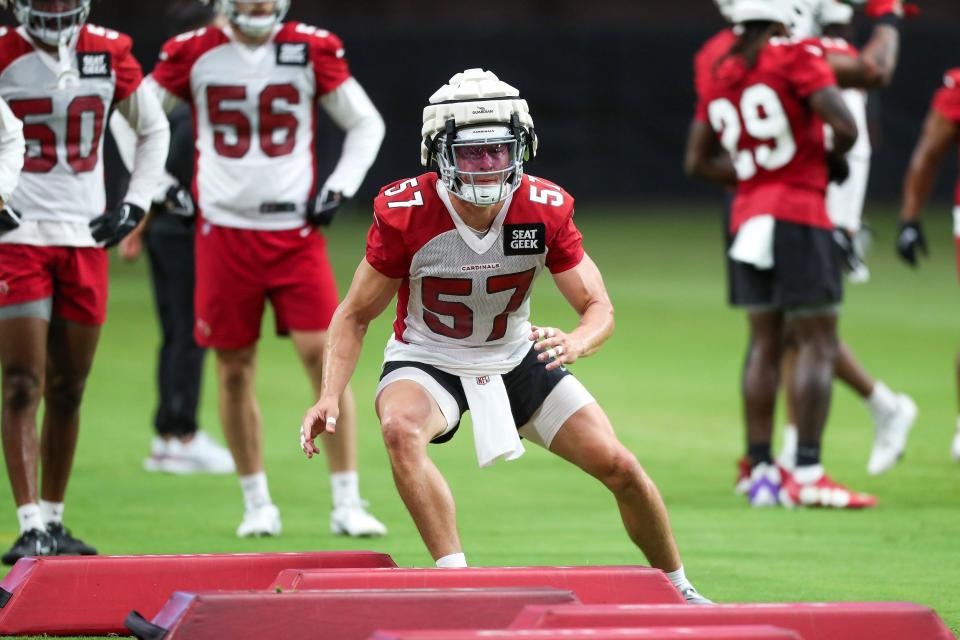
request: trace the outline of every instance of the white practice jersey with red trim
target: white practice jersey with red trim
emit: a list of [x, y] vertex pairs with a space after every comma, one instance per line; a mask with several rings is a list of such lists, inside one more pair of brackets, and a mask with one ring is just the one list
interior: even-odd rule
[[[132, 40], [119, 32], [88, 24], [80, 31], [74, 51], [63, 60], [37, 47], [23, 29], [0, 28], [0, 95], [24, 125], [26, 155], [19, 185], [13, 194], [10, 204], [23, 215], [24, 222], [49, 221], [85, 227], [90, 219], [103, 213], [105, 205], [102, 153], [106, 117], [112, 107], [134, 93], [143, 79], [141, 67], [131, 53]], [[92, 238], [85, 240], [94, 245]]]
[[388, 277], [403, 280], [398, 296], [397, 315], [386, 355], [387, 360], [416, 360], [442, 367], [499, 366], [507, 370], [517, 365], [530, 348], [529, 298], [534, 280], [544, 267], [556, 274], [578, 266], [584, 255], [581, 234], [573, 223], [574, 199], [555, 183], [525, 175], [520, 186], [505, 203], [489, 230], [482, 235], [465, 224], [450, 204], [451, 195], [432, 173], [387, 185], [374, 202], [374, 220], [367, 237], [366, 260], [375, 269]]
[[166, 44], [151, 77], [165, 91], [193, 105], [196, 126], [197, 168], [195, 190], [203, 218], [215, 224], [239, 228], [282, 230], [303, 225], [308, 197], [316, 191], [317, 180], [314, 141], [319, 98], [340, 86], [351, 77], [340, 39], [326, 31], [298, 23], [286, 23], [263, 45], [252, 48], [237, 42], [230, 27], [202, 29], [175, 37]]

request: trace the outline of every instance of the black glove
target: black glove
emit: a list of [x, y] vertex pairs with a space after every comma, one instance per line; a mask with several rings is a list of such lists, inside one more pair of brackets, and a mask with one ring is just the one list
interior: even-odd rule
[[196, 212], [196, 208], [190, 191], [182, 186], [178, 185], [174, 185], [168, 189], [161, 204], [161, 209], [164, 214], [174, 215], [189, 218], [195, 216]]
[[319, 226], [326, 227], [330, 225], [338, 209], [347, 199], [339, 192], [330, 191], [317, 197], [309, 207], [306, 216], [307, 223], [314, 226]]
[[833, 240], [841, 254], [842, 265], [845, 271], [851, 271], [860, 261], [852, 238], [844, 228], [837, 227], [833, 229]]
[[8, 205], [4, 205], [2, 209], [0, 209], [0, 234], [2, 234], [13, 230], [17, 228], [21, 225], [21, 215]]
[[917, 250], [921, 251], [925, 257], [929, 254], [923, 231], [919, 221], [901, 222], [898, 234], [896, 245], [896, 249], [902, 259], [908, 263], [913, 267], [917, 267]]
[[848, 179], [850, 171], [849, 164], [844, 156], [831, 153], [826, 155], [829, 181], [836, 184], [842, 184]]
[[104, 242], [107, 249], [119, 243], [125, 236], [132, 232], [144, 217], [145, 213], [143, 209], [130, 203], [124, 203], [119, 207], [105, 213], [91, 220], [89, 224], [94, 240], [98, 242]]

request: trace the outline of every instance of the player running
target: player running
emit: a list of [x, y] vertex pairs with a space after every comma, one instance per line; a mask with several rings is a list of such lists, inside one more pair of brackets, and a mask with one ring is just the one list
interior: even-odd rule
[[[733, 4], [732, 17], [739, 30], [727, 51], [697, 71], [698, 106], [687, 145], [687, 174], [726, 185], [738, 184], [730, 221], [731, 302], [747, 309], [751, 335], [743, 382], [749, 458], [753, 461], [751, 503], [845, 507], [873, 507], [875, 498], [847, 490], [826, 476], [820, 458], [820, 445], [829, 409], [833, 374], [838, 350], [836, 322], [842, 295], [839, 260], [834, 247], [825, 198], [829, 172], [845, 169], [844, 156], [857, 138], [857, 127], [836, 86], [836, 79], [819, 46], [785, 39], [793, 14], [789, 0], [739, 0]], [[782, 475], [772, 461], [770, 448], [773, 414], [784, 346], [796, 348], [797, 358], [787, 396], [795, 409], [800, 434], [795, 473]], [[834, 130], [833, 151], [825, 153], [823, 122]]]
[[[198, 221], [195, 336], [199, 345], [216, 351], [221, 423], [240, 478], [246, 510], [236, 533], [241, 537], [281, 534], [280, 513], [271, 499], [263, 464], [261, 416], [254, 392], [256, 349], [265, 303], [269, 300], [275, 312], [278, 335], [289, 335], [319, 398], [324, 335], [339, 299], [320, 226], [328, 224], [341, 201], [355, 193], [377, 154], [385, 129], [380, 115], [349, 70], [340, 39], [328, 31], [284, 20], [290, 1], [220, 0], [217, 6], [230, 24], [188, 32], [167, 41], [151, 77], [166, 111], [184, 101], [192, 106], [196, 124]], [[353, 536], [383, 535], [387, 528], [367, 512], [359, 494], [356, 453], [356, 413], [351, 391], [344, 387], [342, 431], [325, 442], [333, 492], [330, 531]], [[346, 133], [341, 160], [320, 189], [317, 183], [314, 135], [318, 106]]]
[[[614, 330], [613, 309], [598, 269], [583, 249], [580, 234], [573, 222], [574, 201], [568, 193], [551, 182], [523, 174], [523, 163], [537, 154], [537, 140], [526, 101], [519, 98], [519, 92], [489, 71], [470, 69], [455, 76], [431, 97], [423, 117], [421, 163], [438, 170], [387, 185], [376, 199], [365, 255], [331, 325], [325, 357], [325, 379], [320, 401], [305, 415], [300, 442], [308, 458], [318, 452], [314, 437], [336, 433], [341, 415], [340, 397], [354, 371], [366, 329], [398, 293], [396, 322], [387, 346], [376, 406], [398, 490], [438, 568], [467, 566], [457, 528], [454, 501], [446, 481], [427, 454], [427, 444], [451, 440], [464, 412], [471, 411], [478, 461], [481, 466], [523, 455], [521, 436], [563, 458], [600, 480], [614, 495], [629, 535], [654, 567], [664, 570], [688, 602], [707, 603], [686, 579], [662, 499], [634, 455], [619, 442], [605, 413], [566, 366], [597, 351]], [[531, 286], [545, 267], [581, 320], [572, 332], [529, 324]]]
[[[108, 261], [104, 247], [113, 246], [137, 225], [162, 177], [169, 137], [167, 122], [153, 93], [142, 84], [142, 69], [131, 53], [132, 42], [126, 35], [86, 23], [92, 0], [13, 0], [13, 9], [19, 28], [0, 27], [0, 95], [24, 124], [27, 152], [20, 184], [8, 202], [22, 219], [14, 229], [0, 236], [0, 361], [3, 383], [2, 437], [7, 470], [16, 504], [21, 535], [1, 560], [10, 565], [22, 556], [97, 553], [93, 547], [72, 536], [63, 524], [64, 501], [78, 437], [80, 404], [106, 313]], [[120, 113], [137, 133], [135, 167], [122, 206], [106, 213], [102, 155], [105, 118], [112, 109]], [[41, 398], [45, 402], [41, 438], [37, 440], [37, 414]], [[38, 457], [43, 467], [39, 495], [37, 489]]]
[[[900, 227], [896, 247], [900, 256], [911, 266], [916, 267], [919, 253], [927, 254], [927, 246], [921, 223], [923, 207], [934, 184], [938, 169], [948, 149], [960, 139], [960, 68], [954, 68], [945, 73], [943, 85], [935, 94], [924, 124], [921, 136], [915, 148], [904, 180], [900, 219]], [[958, 180], [955, 197], [954, 218], [954, 237], [957, 250], [957, 268], [960, 275], [960, 180]], [[955, 435], [952, 442], [951, 453], [954, 460], [960, 462], [960, 416], [958, 416]], [[960, 399], [960, 354], [956, 362], [958, 395]]]

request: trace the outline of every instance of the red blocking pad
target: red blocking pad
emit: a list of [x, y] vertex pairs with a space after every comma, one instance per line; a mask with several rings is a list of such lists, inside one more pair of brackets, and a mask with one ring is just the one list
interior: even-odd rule
[[807, 640], [953, 640], [952, 634], [932, 609], [911, 603], [897, 602], [885, 603], [838, 603], [741, 604], [706, 606], [646, 605], [587, 605], [579, 607], [529, 607], [511, 624], [511, 629], [673, 626], [767, 624], [797, 632]]
[[640, 566], [596, 566], [542, 567], [478, 567], [451, 569], [391, 569], [318, 571], [306, 569], [292, 569], [281, 572], [271, 587], [285, 589], [373, 589], [428, 588], [539, 587], [549, 587], [573, 591], [581, 602], [588, 604], [624, 604], [628, 603], [681, 604], [685, 601], [662, 571]]
[[767, 625], [729, 626], [619, 628], [583, 629], [551, 629], [444, 631], [377, 631], [370, 640], [520, 640], [735, 640], [804, 640], [800, 635], [792, 631]]
[[140, 639], [236, 640], [274, 638], [301, 640], [324, 638], [340, 640], [366, 640], [375, 630], [383, 628], [449, 629], [505, 628], [527, 604], [569, 604], [578, 602], [569, 590], [517, 588], [513, 589], [446, 589], [294, 591], [176, 593], [150, 623], [133, 618], [128, 620], [128, 628]]
[[289, 568], [396, 567], [389, 555], [365, 551], [335, 552], [136, 556], [37, 557], [20, 559], [0, 585], [0, 635], [88, 635], [127, 634], [124, 624], [125, 616], [134, 609], [151, 618], [165, 604], [173, 592], [180, 590], [265, 589], [281, 570]]

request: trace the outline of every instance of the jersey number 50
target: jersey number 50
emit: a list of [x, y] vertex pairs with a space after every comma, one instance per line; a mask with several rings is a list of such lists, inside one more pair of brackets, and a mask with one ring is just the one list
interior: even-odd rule
[[[731, 154], [738, 177], [741, 181], [750, 180], [756, 173], [758, 167], [772, 172], [785, 166], [795, 157], [796, 145], [786, 113], [776, 92], [766, 84], [756, 84], [743, 91], [738, 110], [730, 100], [723, 98], [712, 101], [708, 108], [710, 123], [714, 131], [720, 132], [721, 144]], [[750, 149], [740, 149], [741, 135], [741, 117], [748, 136], [760, 143]]]
[[[244, 157], [251, 149], [254, 125], [243, 109], [224, 107], [225, 101], [245, 102], [247, 98], [247, 87], [217, 85], [207, 87], [207, 107], [210, 123], [214, 128], [214, 147], [217, 153], [225, 158], [238, 159]], [[276, 84], [265, 86], [257, 101], [258, 136], [261, 149], [269, 157], [277, 157], [290, 154], [295, 147], [299, 122], [294, 114], [275, 110], [275, 103], [284, 102], [289, 105], [298, 105], [301, 99], [300, 92], [292, 84]], [[279, 137], [277, 132], [284, 132]]]
[[[102, 99], [95, 95], [75, 97], [69, 104], [67, 109], [65, 146], [67, 163], [76, 174], [93, 171], [98, 164], [100, 142], [104, 127], [105, 107]], [[53, 116], [54, 106], [52, 98], [10, 100], [9, 106], [18, 119], [24, 121], [23, 132], [28, 144], [23, 170], [29, 173], [49, 173], [58, 163], [56, 131], [48, 124], [42, 122], [43, 116]], [[88, 135], [89, 145], [84, 151], [82, 142], [85, 125], [89, 121], [90, 130]]]

